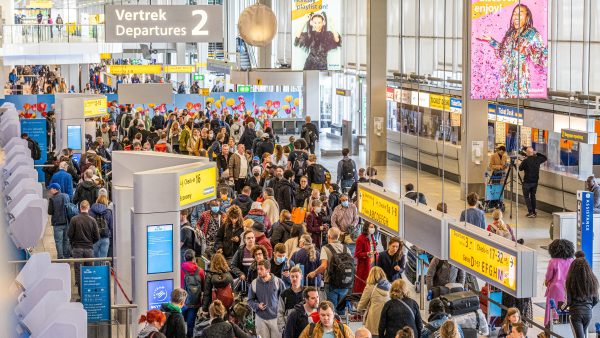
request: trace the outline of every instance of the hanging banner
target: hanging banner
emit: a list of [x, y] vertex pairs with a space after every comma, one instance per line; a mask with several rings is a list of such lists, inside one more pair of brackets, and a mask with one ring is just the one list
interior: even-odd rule
[[216, 167], [209, 167], [193, 172], [180, 175], [179, 180], [180, 206], [185, 206], [190, 207], [194, 203], [212, 197], [216, 196], [217, 172]]
[[475, 99], [534, 98], [547, 98], [548, 52], [547, 32], [548, 12], [548, 0], [472, 0], [471, 17], [472, 22], [471, 41], [471, 81], [470, 98]]
[[292, 31], [294, 35], [294, 40], [292, 48], [292, 70], [341, 70], [341, 56], [342, 38], [337, 28], [341, 26], [341, 17], [340, 17], [342, 1], [336, 0], [292, 0]]

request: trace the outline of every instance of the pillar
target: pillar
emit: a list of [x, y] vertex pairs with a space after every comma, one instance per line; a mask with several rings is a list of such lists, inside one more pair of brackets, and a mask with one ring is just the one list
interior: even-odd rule
[[[461, 191], [461, 198], [465, 198], [469, 192], [477, 192], [481, 198], [485, 195], [485, 191], [484, 176], [488, 161], [488, 155], [487, 139], [488, 135], [487, 120], [487, 116], [488, 104], [486, 100], [470, 100], [470, 73], [471, 61], [470, 57], [471, 49], [471, 1], [464, 1], [463, 20], [463, 44], [462, 48], [463, 66], [463, 87], [462, 91], [463, 103], [463, 108], [461, 132], [461, 159], [459, 165], [460, 169]], [[474, 160], [473, 153], [478, 151], [475, 144], [482, 144], [480, 151], [480, 161]]]
[[303, 112], [304, 116], [310, 116], [312, 121], [320, 127], [320, 106], [321, 98], [320, 71], [314, 70], [304, 71], [303, 99], [302, 103], [304, 107]]
[[[186, 43], [176, 43], [176, 65], [185, 65], [187, 64], [186, 59]], [[188, 80], [190, 75], [191, 74], [185, 73], [179, 73], [174, 75], [176, 76], [171, 77], [178, 82], [182, 81], [187, 84], [190, 85]], [[178, 84], [176, 84], [175, 87], [178, 88]]]
[[386, 115], [387, 109], [386, 105], [387, 65], [387, 1], [375, 0], [368, 0], [367, 7], [367, 111], [367, 126], [366, 135], [367, 157], [367, 164], [371, 166], [379, 166], [386, 165], [387, 159], [387, 132]]
[[[258, 67], [268, 69], [273, 67], [273, 44], [271, 41], [267, 46], [258, 48]], [[272, 0], [264, 0], [260, 2], [260, 3], [272, 9], [273, 8], [272, 4]]]
[[[80, 76], [80, 69], [79, 64], [70, 64], [66, 65], [61, 65], [61, 74], [64, 79], [69, 89], [71, 85], [75, 86], [76, 92], [86, 86], [81, 83]], [[84, 68], [84, 75], [87, 77], [89, 74], [88, 68]]]

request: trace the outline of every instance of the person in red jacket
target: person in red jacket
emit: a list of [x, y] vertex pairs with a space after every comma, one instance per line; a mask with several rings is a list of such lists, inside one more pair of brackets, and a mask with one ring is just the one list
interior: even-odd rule
[[310, 211], [306, 216], [306, 219], [305, 219], [307, 231], [311, 234], [313, 243], [317, 248], [321, 247], [322, 232], [327, 230], [323, 224], [322, 215], [321, 217], [322, 202], [317, 199], [311, 202]]
[[375, 239], [375, 234], [377, 230], [375, 225], [371, 223], [365, 223], [362, 228], [362, 232], [356, 240], [355, 257], [357, 260], [356, 273], [356, 277], [353, 290], [353, 293], [362, 293], [365, 287], [370, 269], [376, 262], [378, 256], [377, 247], [377, 243]]
[[[194, 250], [189, 249], [185, 251], [184, 256], [185, 261], [181, 265], [181, 288], [187, 291], [189, 296], [187, 297], [185, 307], [181, 310], [187, 325], [187, 337], [192, 337], [192, 335], [196, 317], [199, 310], [202, 305], [202, 290], [204, 290], [205, 278], [205, 271], [197, 265], [195, 261], [195, 254]], [[191, 295], [189, 294], [198, 286], [186, 285], [185, 276], [194, 276], [197, 275], [198, 277], [193, 279], [196, 282], [200, 281], [201, 283], [200, 287], [198, 290], [199, 294]], [[192, 281], [192, 277], [187, 279]]]
[[266, 259], [270, 259], [273, 255], [273, 249], [271, 245], [270, 241], [265, 234], [266, 230], [264, 223], [256, 222], [256, 220], [252, 226], [252, 230], [255, 236], [255, 241], [256, 245], [263, 246], [264, 246], [267, 251], [267, 256], [269, 256], [264, 258]]

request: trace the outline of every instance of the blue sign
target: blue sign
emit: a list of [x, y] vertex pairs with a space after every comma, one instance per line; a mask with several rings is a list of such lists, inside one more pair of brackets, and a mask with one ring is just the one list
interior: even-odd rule
[[164, 225], [151, 225], [147, 227], [147, 273], [150, 274], [173, 272], [173, 254], [174, 250], [173, 245], [173, 224], [166, 224]]
[[79, 125], [68, 125], [67, 128], [67, 147], [72, 149], [75, 150], [82, 150], [82, 145], [81, 126]]
[[462, 100], [457, 98], [451, 98], [450, 101], [450, 107], [453, 108], [462, 109]]
[[579, 215], [578, 238], [578, 248], [583, 251], [590, 266], [593, 266], [593, 240], [594, 236], [593, 229], [593, 218], [594, 198], [594, 194], [591, 192], [583, 191], [579, 191], [580, 199]]
[[173, 282], [172, 278], [167, 280], [155, 280], [147, 282], [147, 292], [148, 306], [148, 310], [159, 309], [163, 303], [168, 303], [170, 299], [170, 296], [173, 290]]
[[109, 266], [81, 266], [81, 302], [87, 313], [88, 322], [110, 321], [110, 281]]
[[[37, 142], [41, 151], [41, 155], [40, 159], [34, 161], [34, 165], [40, 165], [44, 164], [47, 160], [47, 134], [46, 119], [43, 118], [39, 119], [20, 119], [21, 133], [26, 133], [33, 140]], [[35, 168], [38, 172], [38, 182], [45, 182], [45, 175], [41, 168]]]

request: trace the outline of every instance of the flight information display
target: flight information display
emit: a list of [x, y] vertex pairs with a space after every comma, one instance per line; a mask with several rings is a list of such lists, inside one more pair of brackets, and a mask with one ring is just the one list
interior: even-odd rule
[[147, 228], [147, 273], [149, 274], [166, 273], [173, 272], [173, 254], [174, 250], [173, 243], [173, 224], [164, 224], [162, 225], [149, 225]]

